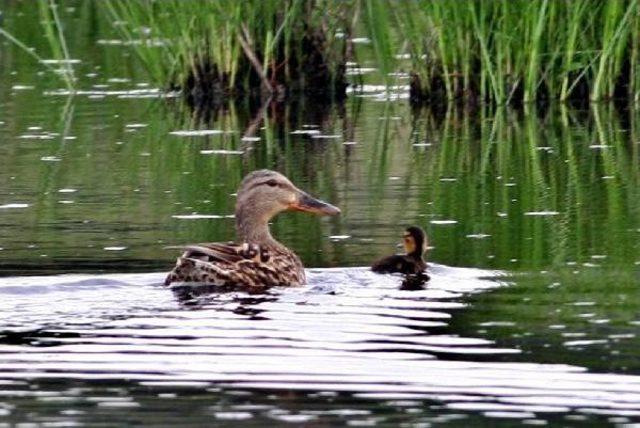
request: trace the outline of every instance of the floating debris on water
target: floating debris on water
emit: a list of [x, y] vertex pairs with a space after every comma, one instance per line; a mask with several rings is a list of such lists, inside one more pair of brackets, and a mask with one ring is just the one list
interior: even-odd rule
[[50, 96], [66, 96], [75, 95], [95, 97], [115, 96], [119, 98], [174, 98], [180, 96], [180, 93], [176, 91], [172, 91], [166, 92], [158, 88], [150, 88], [148, 89], [113, 90], [82, 90], [72, 91], [64, 89], [49, 91], [45, 91], [43, 95]]
[[292, 135], [316, 135], [320, 134], [320, 131], [316, 129], [300, 129], [289, 132]]
[[531, 211], [529, 212], [525, 212], [524, 215], [527, 216], [555, 216], [561, 214], [557, 211]]
[[72, 200], [71, 200], [59, 200], [58, 203], [61, 204], [72, 204], [76, 202]]
[[201, 150], [200, 153], [206, 155], [214, 154], [233, 155], [240, 155], [245, 153], [244, 151], [240, 150], [223, 150], [219, 149], [221, 150]]
[[172, 218], [184, 220], [210, 219], [216, 219], [233, 218], [236, 216], [232, 215], [226, 215], [204, 214], [187, 214], [185, 215], [172, 215]]
[[46, 133], [34, 134], [25, 134], [18, 136], [19, 139], [23, 139], [42, 140], [50, 140], [55, 138], [59, 136], [60, 135], [59, 133], [55, 133], [45, 132]]
[[132, 124], [127, 124], [126, 123], [125, 128], [134, 129], [144, 128], [149, 126], [148, 124], [144, 123], [130, 123]]
[[103, 247], [103, 250], [108, 251], [122, 251], [128, 248], [125, 246], [106, 246], [108, 247]]
[[59, 193], [73, 193], [77, 192], [77, 189], [69, 188], [63, 188], [58, 190]]
[[8, 204], [0, 205], [0, 209], [18, 209], [25, 208], [29, 207], [29, 204], [23, 203], [10, 203]]
[[389, 75], [388, 76], [397, 78], [406, 79], [411, 77], [412, 76], [408, 73], [404, 72], [391, 72], [387, 74]]
[[568, 341], [564, 342], [564, 345], [568, 347], [579, 346], [586, 346], [591, 345], [606, 344], [608, 340], [601, 339], [598, 339], [594, 340], [582, 340]]
[[362, 75], [372, 73], [377, 71], [377, 69], [376, 68], [366, 67], [354, 67], [350, 68], [346, 68], [345, 75], [350, 76], [358, 75]]
[[169, 44], [169, 40], [157, 38], [147, 38], [143, 39], [134, 39], [130, 40], [114, 39], [100, 39], [95, 42], [99, 45], [114, 46], [128, 46], [143, 45], [149, 47], [161, 47], [165, 46]]
[[341, 138], [341, 135], [335, 134], [324, 134], [326, 135], [320, 134], [315, 134], [311, 136], [311, 138], [316, 139], [336, 139]]
[[490, 321], [486, 322], [482, 322], [478, 324], [479, 326], [486, 327], [509, 327], [514, 326], [517, 324], [515, 322], [507, 321]]
[[170, 135], [181, 136], [200, 136], [217, 135], [222, 134], [225, 132], [217, 129], [206, 129], [204, 130], [183, 130], [173, 131], [169, 132]]
[[18, 91], [21, 90], [32, 90], [36, 87], [28, 85], [27, 85], [13, 85], [11, 89], [14, 90]]
[[58, 64], [77, 64], [81, 63], [81, 59], [43, 59], [39, 61], [43, 64], [47, 64], [51, 65]]
[[437, 225], [451, 225], [456, 224], [459, 222], [456, 220], [432, 220], [431, 219], [430, 224]]
[[490, 234], [479, 233], [477, 234], [470, 234], [466, 235], [466, 238], [475, 239], [485, 239], [491, 236]]
[[345, 240], [351, 238], [351, 235], [332, 235], [328, 237], [330, 238], [328, 239], [335, 241]]

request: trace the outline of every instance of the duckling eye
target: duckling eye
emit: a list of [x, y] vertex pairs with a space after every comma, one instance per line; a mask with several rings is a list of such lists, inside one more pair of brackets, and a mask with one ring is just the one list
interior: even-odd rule
[[267, 180], [266, 184], [272, 187], [274, 187], [278, 186], [278, 182], [274, 179], [272, 179], [268, 181]]

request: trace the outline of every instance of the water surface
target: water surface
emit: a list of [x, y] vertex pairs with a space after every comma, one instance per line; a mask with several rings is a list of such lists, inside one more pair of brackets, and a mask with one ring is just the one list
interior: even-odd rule
[[[368, 74], [343, 105], [320, 106], [307, 99], [281, 106], [233, 105], [207, 115], [193, 114], [172, 94], [153, 84], [111, 32], [90, 1], [63, 10], [68, 21], [78, 92], [70, 93], [60, 81], [4, 42], [0, 46], [0, 309], [0, 420], [15, 423], [100, 425], [109, 424], [254, 424], [297, 422], [358, 425], [481, 424], [622, 424], [640, 420], [639, 338], [640, 312], [640, 111], [600, 104], [578, 111], [555, 105], [546, 110], [481, 109], [477, 111], [413, 109], [406, 104], [406, 75], [390, 93]], [[309, 286], [254, 295], [240, 293], [208, 294], [200, 290], [169, 290], [159, 285], [177, 254], [166, 246], [233, 238], [235, 191], [244, 174], [258, 168], [278, 169], [307, 191], [341, 207], [342, 215], [331, 219], [284, 213], [273, 221], [273, 234], [299, 254], [309, 269]], [[431, 282], [423, 289], [401, 289], [401, 277], [374, 275], [365, 268], [374, 258], [392, 253], [405, 225], [424, 226], [430, 238]], [[26, 6], [18, 4], [12, 14], [2, 14], [8, 27], [44, 55], [48, 48]], [[360, 69], [372, 68], [364, 54]]]

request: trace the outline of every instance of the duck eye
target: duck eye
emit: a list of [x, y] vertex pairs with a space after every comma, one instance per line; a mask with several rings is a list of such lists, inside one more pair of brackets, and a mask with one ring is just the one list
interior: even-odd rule
[[272, 179], [268, 181], [267, 180], [266, 184], [272, 187], [274, 187], [278, 186], [278, 182], [274, 179]]

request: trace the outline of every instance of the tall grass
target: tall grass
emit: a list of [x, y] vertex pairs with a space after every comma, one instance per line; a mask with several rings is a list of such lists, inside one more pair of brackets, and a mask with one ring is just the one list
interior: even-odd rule
[[[131, 46], [156, 84], [180, 88], [194, 104], [254, 93], [269, 97], [279, 97], [294, 92], [310, 92], [316, 95], [343, 94], [346, 84], [345, 67], [355, 54], [351, 36], [368, 36], [382, 75], [390, 85], [389, 73], [401, 65], [396, 58], [399, 53], [409, 53], [412, 76], [411, 92], [415, 100], [444, 102], [457, 100], [489, 102], [499, 105], [547, 100], [601, 101], [621, 97], [640, 103], [640, 0], [468, 0], [446, 1], [406, 0], [226, 0], [190, 1], [172, 0], [150, 1], [105, 0], [96, 3], [125, 43]], [[69, 59], [69, 50], [55, 0], [38, 0], [39, 17], [54, 59]], [[0, 28], [0, 33], [31, 55], [42, 59], [6, 30]], [[61, 62], [66, 68], [62, 75], [70, 86], [74, 81], [69, 63]]]
[[637, 100], [640, 95], [638, 49], [640, 37], [640, 2], [636, 0], [585, 0], [563, 1], [535, 0], [483, 0], [433, 1], [408, 0], [401, 5], [393, 1], [387, 2], [388, 10], [393, 13], [397, 28], [408, 43], [415, 75], [413, 88], [416, 98], [430, 99], [445, 95], [448, 100], [474, 97], [500, 104], [550, 99], [567, 100], [573, 98], [585, 98], [595, 101], [611, 99], [618, 96]]
[[111, 0], [104, 3], [119, 33], [134, 49], [153, 78], [158, 82], [179, 87], [195, 98], [204, 97], [218, 98], [230, 94], [243, 94], [249, 91], [259, 91], [267, 95], [277, 96], [290, 91], [315, 89], [329, 92], [343, 85], [346, 40], [336, 36], [336, 30], [347, 27], [348, 19], [346, 4], [336, 0], [314, 1], [292, 0], [256, 0], [237, 2], [218, 0], [203, 2], [187, 2], [176, 0], [157, 2], [133, 2], [121, 0]]

